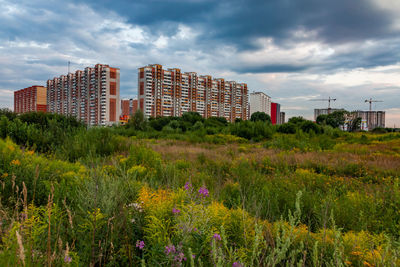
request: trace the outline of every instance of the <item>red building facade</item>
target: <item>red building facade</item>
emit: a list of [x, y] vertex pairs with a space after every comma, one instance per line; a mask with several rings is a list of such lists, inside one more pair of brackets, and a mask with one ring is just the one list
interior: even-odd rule
[[46, 92], [46, 87], [40, 86], [30, 86], [32, 87], [25, 88], [14, 92], [14, 112], [19, 113], [31, 112], [36, 111], [41, 111], [46, 112], [47, 107]]

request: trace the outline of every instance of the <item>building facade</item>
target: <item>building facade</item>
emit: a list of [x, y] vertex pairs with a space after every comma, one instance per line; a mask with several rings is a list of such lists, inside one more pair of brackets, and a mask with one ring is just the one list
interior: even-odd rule
[[121, 100], [121, 116], [129, 116], [137, 111], [138, 105], [138, 100], [136, 99], [125, 99]]
[[252, 92], [254, 93], [250, 93], [250, 117], [253, 113], [258, 112], [263, 112], [271, 116], [271, 98], [267, 95], [262, 92]]
[[120, 114], [120, 72], [118, 68], [113, 68], [107, 65], [97, 64], [93, 67], [87, 67], [83, 70], [78, 70], [74, 73], [70, 73], [47, 81], [47, 111], [50, 112], [73, 116], [89, 125], [110, 125], [118, 122]]
[[285, 123], [285, 112], [280, 112], [280, 118], [279, 123], [281, 124]]
[[31, 112], [36, 111], [41, 111], [46, 112], [47, 106], [46, 92], [46, 88], [42, 86], [30, 86], [32, 87], [25, 88], [14, 92], [14, 112], [19, 113]]
[[138, 106], [144, 113], [146, 117], [171, 116], [180, 116], [184, 113], [190, 111], [197, 112], [205, 118], [212, 117], [224, 117], [231, 122], [238, 118], [246, 120], [248, 117], [248, 93], [247, 84], [233, 81], [226, 81], [222, 78], [214, 79], [208, 75], [199, 75], [194, 72], [187, 72], [183, 73], [180, 69], [174, 68], [165, 70], [158, 63], [139, 68], [138, 81]]
[[361, 130], [372, 130], [375, 128], [380, 127], [384, 128], [385, 126], [385, 111], [360, 111], [356, 110], [358, 111], [353, 111], [352, 114], [354, 114], [356, 118], [361, 118]]
[[273, 125], [277, 124], [281, 124], [280, 119], [281, 119], [280, 114], [280, 104], [272, 102], [271, 103], [271, 121]]

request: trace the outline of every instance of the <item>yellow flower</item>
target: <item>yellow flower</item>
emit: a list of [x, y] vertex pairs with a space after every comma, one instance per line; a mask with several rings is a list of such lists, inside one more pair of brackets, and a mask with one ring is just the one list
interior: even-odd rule
[[34, 151], [32, 149], [31, 151], [27, 151], [26, 154], [29, 155], [33, 155], [34, 153]]
[[350, 253], [353, 254], [351, 255], [358, 256], [362, 254], [360, 251], [354, 251]]
[[4, 178], [8, 177], [8, 173], [3, 173], [1, 177]]
[[146, 172], [146, 168], [144, 166], [140, 165], [136, 165], [132, 167], [126, 172], [130, 175], [132, 175], [136, 173], [140, 175], [144, 174]]
[[12, 152], [16, 149], [11, 145], [8, 145], [8, 149]]
[[12, 165], [16, 165], [17, 166], [21, 164], [21, 163], [17, 158], [16, 160], [12, 160], [11, 163]]

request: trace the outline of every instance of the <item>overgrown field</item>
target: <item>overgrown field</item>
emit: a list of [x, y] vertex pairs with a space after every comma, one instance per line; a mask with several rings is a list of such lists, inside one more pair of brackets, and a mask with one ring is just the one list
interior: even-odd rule
[[[270, 135], [254, 140], [221, 129], [211, 133], [198, 134], [199, 128], [189, 133], [141, 130], [125, 128], [86, 128], [59, 118], [45, 119], [46, 123], [32, 123], [1, 117], [0, 124], [2, 137], [0, 144], [0, 266], [39, 266], [43, 265], [100, 266], [340, 266], [400, 266], [400, 134], [344, 133], [326, 127], [319, 133], [297, 129], [291, 134], [281, 132], [269, 125]], [[42, 131], [49, 133], [38, 139]]]

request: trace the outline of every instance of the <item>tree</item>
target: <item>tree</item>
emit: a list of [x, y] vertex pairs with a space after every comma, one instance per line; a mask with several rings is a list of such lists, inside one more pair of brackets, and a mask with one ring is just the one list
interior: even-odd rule
[[296, 125], [304, 123], [306, 120], [307, 122], [307, 120], [300, 116], [296, 117], [291, 117], [288, 121], [288, 123], [292, 123]]
[[267, 114], [264, 112], [256, 112], [252, 114], [250, 120], [254, 122], [259, 121], [267, 122], [271, 123], [271, 117]]
[[326, 124], [328, 116], [327, 114], [322, 114], [320, 115], [316, 118], [316, 123], [320, 125], [326, 125], [327, 123]]
[[136, 130], [145, 130], [147, 125], [147, 121], [145, 117], [143, 112], [139, 109], [138, 109], [133, 116], [129, 120], [127, 126], [130, 127], [134, 128]]
[[348, 115], [348, 112], [344, 110], [339, 110], [341, 111], [336, 111], [330, 114], [323, 114], [318, 116], [316, 120], [317, 123], [321, 125], [329, 125], [333, 127], [334, 128], [339, 128], [339, 127], [344, 125], [345, 123], [346, 115]]
[[199, 113], [195, 112], [184, 112], [181, 118], [182, 121], [190, 122], [192, 126], [193, 125], [198, 121], [199, 121], [203, 122], [204, 120], [202, 116]]
[[362, 119], [360, 117], [356, 117], [358, 118], [355, 118], [350, 121], [349, 122], [349, 128], [348, 130], [352, 132], [355, 132], [360, 130], [361, 128], [361, 123]]

